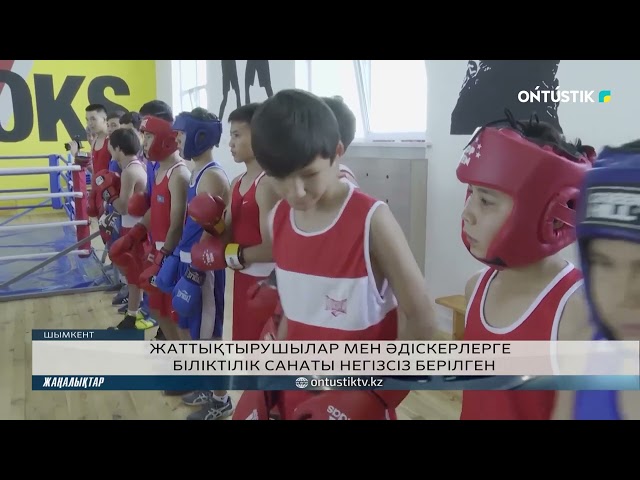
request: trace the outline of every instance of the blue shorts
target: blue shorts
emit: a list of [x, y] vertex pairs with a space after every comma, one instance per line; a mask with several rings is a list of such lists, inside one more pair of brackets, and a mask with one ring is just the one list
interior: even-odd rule
[[[214, 338], [221, 338], [223, 333], [226, 274], [225, 270], [218, 270], [206, 272], [206, 279], [202, 289], [202, 306], [201, 313], [187, 317], [178, 316], [178, 326], [182, 329], [189, 329], [192, 340], [210, 340]], [[179, 263], [179, 273], [181, 277], [185, 274], [190, 264], [181, 262]]]

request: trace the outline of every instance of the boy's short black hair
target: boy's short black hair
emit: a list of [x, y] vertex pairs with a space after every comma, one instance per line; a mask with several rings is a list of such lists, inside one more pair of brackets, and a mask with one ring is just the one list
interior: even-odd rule
[[337, 120], [339, 127], [341, 140], [344, 147], [345, 153], [355, 137], [356, 127], [356, 117], [352, 111], [341, 96], [335, 96], [331, 97], [322, 97], [322, 98], [332, 110]]
[[107, 114], [107, 120], [116, 119], [114, 118], [120, 119], [125, 113], [125, 112], [121, 110], [118, 110]]
[[206, 121], [218, 120], [218, 117], [214, 114], [210, 112], [206, 109], [201, 107], [195, 107], [189, 114], [194, 118], [200, 120], [208, 120]]
[[107, 114], [106, 108], [101, 104], [90, 104], [85, 108], [85, 112], [95, 112]]
[[591, 146], [582, 144], [581, 138], [571, 142], [566, 140], [565, 136], [555, 127], [549, 123], [540, 120], [534, 112], [528, 120], [520, 120], [516, 121], [509, 110], [505, 110], [506, 120], [512, 127], [520, 132], [525, 137], [531, 141], [541, 145], [548, 145], [554, 148], [556, 152], [570, 159], [576, 160], [579, 157], [592, 157], [595, 151]]
[[241, 122], [250, 124], [255, 113], [258, 108], [261, 104], [259, 103], [251, 103], [240, 107], [230, 113], [228, 119], [229, 122]]
[[147, 116], [153, 116], [164, 120], [170, 122], [174, 121], [173, 113], [171, 108], [165, 101], [155, 99], [146, 103], [140, 108], [139, 112], [142, 117]]
[[295, 89], [288, 89], [280, 91], [261, 104], [255, 113], [251, 122], [252, 140], [252, 148], [258, 163], [268, 175], [279, 178], [283, 178], [311, 164], [318, 156], [328, 159], [333, 163], [336, 157], [336, 151], [340, 138], [339, 127], [335, 116], [327, 104], [319, 97], [306, 91]]
[[118, 148], [126, 155], [130, 156], [137, 155], [141, 149], [141, 144], [138, 135], [132, 130], [128, 128], [118, 128], [109, 136], [109, 142], [113, 149]]
[[142, 124], [142, 119], [141, 115], [137, 112], [128, 112], [121, 116], [119, 120], [121, 125], [129, 124], [133, 126], [135, 130], [140, 130], [141, 122]]

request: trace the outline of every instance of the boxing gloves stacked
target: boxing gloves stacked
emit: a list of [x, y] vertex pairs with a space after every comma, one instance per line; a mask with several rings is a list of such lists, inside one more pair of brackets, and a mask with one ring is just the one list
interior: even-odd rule
[[187, 214], [209, 234], [198, 243], [193, 246], [191, 252], [191, 265], [196, 269], [202, 271], [208, 271], [225, 269], [227, 265], [224, 253], [226, 248], [220, 236], [224, 229], [224, 223], [223, 219], [226, 206], [223, 200], [219, 197], [214, 197], [207, 193], [197, 195], [189, 204]]
[[218, 270], [226, 268], [226, 262], [224, 256], [224, 244], [220, 237], [224, 230], [224, 213], [226, 206], [224, 201], [219, 197], [203, 193], [196, 196], [188, 205], [187, 214], [208, 233], [200, 242], [194, 245], [191, 250], [191, 264], [185, 273], [178, 281], [173, 289], [172, 306], [179, 315], [188, 316], [195, 314], [201, 309], [202, 301], [202, 287], [206, 279], [206, 272], [212, 270]]
[[92, 180], [92, 187], [88, 197], [88, 216], [96, 218], [101, 217], [104, 212], [104, 203], [112, 204], [119, 196], [121, 184], [120, 174], [106, 170], [102, 170], [95, 175]]
[[113, 264], [121, 268], [126, 274], [129, 281], [140, 276], [142, 272], [144, 249], [148, 236], [147, 229], [141, 224], [137, 224], [126, 234], [115, 241], [109, 250], [109, 256]]
[[[127, 279], [130, 283], [138, 284], [141, 275], [145, 268], [145, 259], [152, 253], [148, 246], [148, 233], [146, 228], [143, 224], [138, 223], [125, 235], [116, 240], [109, 250], [109, 257], [113, 263], [126, 273]], [[129, 214], [141, 217], [145, 214], [149, 207], [149, 200], [147, 196], [142, 193], [131, 195], [127, 207]], [[104, 197], [100, 192], [100, 198]]]

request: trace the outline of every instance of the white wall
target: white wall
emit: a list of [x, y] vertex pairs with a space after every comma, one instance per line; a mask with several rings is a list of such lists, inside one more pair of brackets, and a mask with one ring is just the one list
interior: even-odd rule
[[[223, 120], [223, 133], [219, 149], [214, 150], [215, 158], [225, 169], [231, 179], [244, 171], [244, 166], [234, 162], [229, 150], [229, 126], [227, 122], [229, 113], [238, 107], [235, 93], [232, 88], [229, 92]], [[171, 60], [156, 60], [157, 92], [158, 98], [165, 101], [171, 105], [176, 116], [180, 112], [179, 96], [172, 86], [179, 82], [171, 68]], [[207, 60], [207, 109], [218, 115], [223, 96], [222, 69], [220, 60]], [[295, 87], [295, 60], [269, 60], [270, 68], [271, 83], [274, 93], [283, 89]], [[242, 106], [246, 104], [244, 80], [245, 76], [246, 60], [236, 60], [241, 102]], [[259, 86], [257, 75], [250, 90], [250, 102], [257, 102], [264, 101], [267, 97], [265, 89]]]
[[[427, 227], [425, 271], [428, 286], [435, 297], [463, 293], [466, 280], [483, 266], [469, 255], [460, 238], [461, 218], [466, 188], [458, 182], [455, 173], [462, 150], [469, 140], [468, 136], [453, 136], [449, 134], [451, 113], [456, 103], [467, 65], [467, 60], [427, 60], [428, 96], [428, 130], [427, 137], [431, 144], [427, 149], [429, 168], [427, 196]], [[561, 90], [596, 90], [611, 89], [612, 97], [611, 103], [561, 103], [558, 110], [561, 125], [568, 140], [578, 137], [598, 150], [606, 144], [617, 144], [639, 138], [638, 117], [640, 110], [640, 96], [637, 92], [640, 76], [640, 61], [602, 61], [561, 60], [557, 76]], [[450, 329], [450, 312], [440, 308], [439, 321]], [[569, 260], [576, 262], [575, 248], [571, 246], [565, 252]]]

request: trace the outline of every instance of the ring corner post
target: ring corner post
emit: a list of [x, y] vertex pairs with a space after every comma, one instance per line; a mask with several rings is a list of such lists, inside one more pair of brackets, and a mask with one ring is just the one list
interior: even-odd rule
[[[51, 171], [49, 174], [50, 192], [53, 193], [60, 193], [60, 188], [59, 177], [60, 173]], [[55, 154], [48, 155], [49, 167], [54, 167], [58, 166], [58, 160], [59, 156]], [[51, 198], [51, 205], [53, 209], [62, 209], [62, 203], [61, 198]]]
[[[86, 224], [77, 225], [76, 231], [78, 241], [86, 238], [90, 236], [90, 224], [87, 206], [88, 206], [86, 178], [86, 164], [79, 163], [81, 168], [72, 172], [74, 187], [74, 191], [80, 192], [81, 196], [74, 198], [75, 210], [75, 220], [85, 220]], [[90, 240], [85, 243], [78, 248], [90, 252], [92, 249]], [[86, 255], [82, 254], [81, 257], [85, 258], [90, 255], [90, 253]]]

